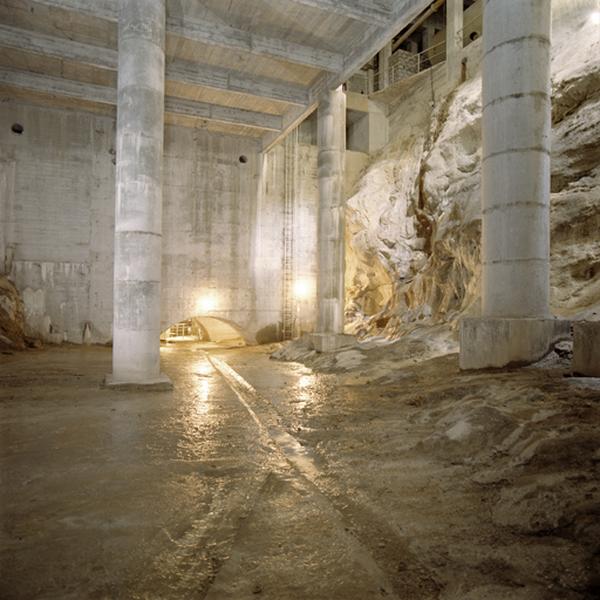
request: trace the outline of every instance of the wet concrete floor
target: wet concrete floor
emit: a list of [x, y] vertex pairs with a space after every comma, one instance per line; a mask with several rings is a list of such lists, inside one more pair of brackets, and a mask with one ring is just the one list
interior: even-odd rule
[[[593, 517], [599, 505], [590, 503], [598, 490], [597, 449], [598, 390], [574, 390], [558, 376], [537, 370], [495, 375], [458, 375], [455, 357], [442, 358], [403, 374], [393, 385], [341, 385], [335, 375], [316, 374], [299, 364], [271, 362], [263, 349], [209, 350], [193, 344], [162, 349], [163, 367], [176, 386], [173, 392], [138, 393], [101, 390], [98, 384], [110, 369], [110, 349], [62, 347], [0, 357], [0, 598], [96, 599], [113, 598], [193, 598], [213, 600], [364, 600], [372, 598], [490, 600], [576, 600], [596, 597]], [[554, 448], [542, 465], [546, 476], [561, 485], [550, 510], [578, 510], [567, 518], [578, 534], [561, 525], [540, 537], [535, 528], [542, 514], [538, 505], [522, 505], [531, 496], [532, 474], [517, 462], [523, 452], [535, 464], [536, 448], [550, 436]], [[560, 432], [567, 426], [564, 444], [577, 445], [572, 465], [560, 461]], [[566, 476], [577, 479], [577, 487], [562, 485]], [[563, 487], [571, 495], [561, 504]], [[530, 507], [537, 521], [528, 522]]]
[[[235, 392], [199, 347], [163, 349], [164, 369], [176, 384], [174, 392], [150, 393], [112, 392], [97, 386], [110, 367], [110, 351], [102, 348], [59, 348], [1, 358], [0, 370], [2, 487], [0, 492], [2, 533], [0, 549], [0, 597], [7, 598], [374, 598], [386, 593], [389, 583], [371, 556], [346, 529], [337, 510], [271, 438], [285, 433], [271, 410], [259, 416]], [[287, 453], [310, 473], [311, 464], [289, 435]], [[302, 376], [298, 376], [300, 399], [302, 395]]]

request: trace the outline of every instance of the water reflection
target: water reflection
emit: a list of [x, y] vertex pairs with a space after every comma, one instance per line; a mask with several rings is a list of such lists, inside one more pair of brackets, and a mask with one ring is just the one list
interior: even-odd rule
[[293, 401], [299, 409], [303, 409], [313, 398], [312, 390], [315, 380], [314, 374], [303, 374], [298, 378], [294, 392], [295, 397]]
[[194, 412], [199, 416], [208, 414], [210, 407], [209, 403], [213, 384], [214, 370], [212, 366], [207, 359], [203, 358], [195, 365], [193, 371], [196, 377], [194, 400]]
[[204, 355], [200, 356], [189, 353], [184, 353], [180, 350], [181, 354], [177, 365], [186, 371], [186, 387], [185, 400], [180, 406], [176, 417], [180, 431], [180, 436], [177, 442], [177, 454], [179, 458], [185, 460], [196, 459], [200, 456], [210, 454], [210, 448], [214, 443], [214, 433], [219, 421], [214, 413], [215, 377], [216, 373]]

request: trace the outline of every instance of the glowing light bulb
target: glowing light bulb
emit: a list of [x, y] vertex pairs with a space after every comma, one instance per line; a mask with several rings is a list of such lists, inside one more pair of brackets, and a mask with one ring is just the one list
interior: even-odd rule
[[197, 306], [198, 310], [202, 313], [207, 313], [215, 310], [217, 306], [216, 296], [212, 295], [206, 295], [198, 299]]
[[309, 298], [311, 294], [312, 288], [310, 281], [303, 279], [299, 279], [294, 282], [293, 292], [294, 290], [294, 296], [299, 300], [303, 300]]
[[591, 23], [595, 25], [600, 25], [600, 11], [595, 11], [591, 13], [590, 18]]

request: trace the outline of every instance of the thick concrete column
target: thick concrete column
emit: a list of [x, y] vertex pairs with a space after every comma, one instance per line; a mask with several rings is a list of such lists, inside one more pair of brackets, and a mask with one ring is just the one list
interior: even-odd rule
[[108, 385], [166, 385], [169, 381], [160, 372], [160, 290], [161, 268], [162, 168], [164, 115], [165, 45], [165, 0], [120, 0], [118, 42], [119, 46], [115, 236], [113, 344], [113, 374], [106, 379]]
[[446, 59], [447, 79], [450, 90], [457, 86], [461, 80], [461, 65], [463, 53], [463, 35], [464, 11], [463, 0], [446, 0]]
[[318, 270], [317, 291], [318, 313], [316, 334], [313, 335], [315, 349], [322, 351], [330, 351], [336, 349], [343, 340], [345, 296], [344, 274], [345, 268], [345, 208], [343, 195], [346, 139], [346, 96], [343, 88], [339, 87], [325, 96], [318, 107], [318, 167], [319, 189], [318, 242]]
[[551, 115], [550, 60], [551, 0], [520, 0], [516, 2], [501, 0], [486, 0], [484, 11], [482, 206], [483, 210], [482, 263], [482, 319], [463, 321], [461, 332], [461, 367], [470, 368], [532, 362], [542, 357], [556, 338], [566, 333], [565, 325], [551, 319], [549, 307], [549, 224]]
[[488, 0], [484, 14], [483, 106], [483, 163], [482, 168], [483, 236], [482, 250], [483, 270], [482, 306], [483, 317], [549, 317], [549, 232], [551, 101], [550, 58], [551, 4], [550, 0], [521, 0], [516, 3]]

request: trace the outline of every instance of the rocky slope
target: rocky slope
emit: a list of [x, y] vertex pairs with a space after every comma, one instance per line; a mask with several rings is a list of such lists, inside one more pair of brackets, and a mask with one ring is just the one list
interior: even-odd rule
[[[372, 160], [348, 203], [349, 240], [347, 274], [349, 303], [347, 309], [353, 333], [397, 338], [421, 325], [448, 323], [454, 328], [460, 315], [478, 312], [479, 284], [481, 117], [481, 76], [480, 72], [444, 99], [432, 99], [427, 80], [390, 106], [391, 143]], [[597, 234], [600, 215], [600, 36], [587, 11], [561, 15], [555, 20], [552, 69], [553, 79], [552, 244], [552, 308], [557, 315], [591, 318], [600, 305], [600, 243]]]
[[0, 350], [21, 350], [26, 347], [25, 324], [25, 319], [22, 299], [14, 285], [4, 277], [0, 276]]
[[[330, 355], [300, 354], [300, 343], [288, 344], [283, 351], [296, 351], [300, 361], [312, 368], [274, 364], [269, 371], [269, 391], [288, 429], [324, 468], [317, 480], [347, 506], [360, 502], [364, 516], [366, 506], [381, 516], [381, 524], [369, 523], [368, 532], [376, 537], [377, 558], [385, 565], [398, 597], [419, 600], [591, 600], [600, 599], [600, 419], [599, 384], [597, 379], [570, 377], [570, 358], [553, 353], [538, 364], [523, 368], [493, 371], [460, 371], [456, 353], [423, 360], [426, 344], [448, 326], [424, 327], [421, 341], [414, 333], [363, 352], [364, 344]], [[297, 383], [289, 376], [293, 367], [298, 375]], [[285, 373], [284, 382], [277, 378], [277, 371]]]

